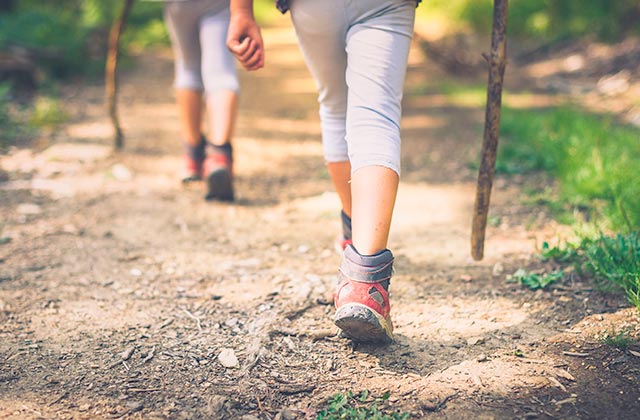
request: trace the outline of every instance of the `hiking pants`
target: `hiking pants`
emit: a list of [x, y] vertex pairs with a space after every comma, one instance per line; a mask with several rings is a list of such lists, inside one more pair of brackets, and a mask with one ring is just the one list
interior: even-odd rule
[[187, 1], [169, 1], [165, 2], [164, 16], [171, 39], [175, 58], [175, 84], [176, 88], [197, 90], [211, 93], [223, 90], [239, 91], [239, 85], [234, 57], [228, 50], [226, 46], [226, 40], [230, 17], [229, 6], [229, 0], [191, 0]]
[[351, 162], [352, 173], [364, 166], [384, 166], [400, 174], [400, 132], [401, 104], [408, 54], [413, 31], [416, 3], [404, 0], [291, 0], [290, 7], [293, 24], [306, 62], [316, 81], [319, 94], [320, 113], [324, 154], [326, 162]]

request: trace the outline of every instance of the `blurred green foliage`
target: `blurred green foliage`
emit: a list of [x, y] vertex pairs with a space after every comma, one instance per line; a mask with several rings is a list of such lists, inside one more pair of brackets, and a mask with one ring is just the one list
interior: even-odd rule
[[20, 143], [21, 141], [26, 140], [32, 136], [34, 132], [34, 127], [29, 120], [30, 114], [26, 107], [16, 102], [11, 90], [11, 86], [6, 82], [0, 84], [0, 153], [4, 153], [9, 146]]
[[15, 120], [10, 114], [11, 111], [10, 106], [10, 99], [9, 95], [10, 87], [8, 84], [0, 84], [0, 152], [4, 151], [6, 148], [15, 137], [19, 126]]
[[[56, 78], [66, 77], [78, 74], [99, 74], [105, 59], [110, 25], [120, 9], [123, 1], [83, 0], [58, 0], [54, 2], [44, 2], [36, 0], [22, 0], [15, 3], [13, 10], [0, 14], [0, 51], [18, 47], [27, 50], [36, 60], [38, 67], [51, 77]], [[162, 3], [137, 1], [131, 13], [122, 42], [124, 52], [131, 47], [143, 47], [168, 42], [162, 19]]]
[[601, 223], [604, 228], [626, 231], [640, 230], [640, 138], [640, 129], [619, 124], [612, 117], [591, 115], [573, 108], [562, 107], [548, 110], [517, 110], [506, 108], [502, 120], [502, 143], [499, 153], [496, 171], [503, 173], [528, 173], [536, 171], [546, 171], [558, 181], [560, 202], [574, 208], [590, 210], [592, 218]]
[[[107, 47], [109, 28], [121, 9], [123, 1], [87, 0], [60, 0], [45, 2], [38, 0], [22, 0], [14, 2], [12, 10], [0, 14], [0, 51], [15, 47], [20, 47], [29, 51], [37, 60], [38, 67], [46, 71], [47, 75], [57, 79], [78, 74], [89, 75], [97, 75], [101, 74]], [[163, 19], [163, 1], [151, 1], [137, 0], [134, 4], [122, 38], [122, 49], [125, 53], [132, 49], [141, 49], [161, 45], [169, 45], [169, 39]], [[268, 23], [279, 15], [271, 0], [257, 0], [255, 6], [257, 18], [263, 23]]]
[[[593, 35], [602, 40], [613, 41], [631, 33], [640, 33], [640, 3], [636, 0], [523, 0], [511, 0], [509, 4], [509, 16], [508, 31], [510, 35], [521, 37], [534, 37], [544, 41], [551, 41], [589, 35]], [[437, 13], [446, 19], [467, 24], [476, 32], [488, 34], [491, 28], [493, 0], [430, 0], [422, 5], [418, 12], [419, 17], [428, 17], [432, 12]]]

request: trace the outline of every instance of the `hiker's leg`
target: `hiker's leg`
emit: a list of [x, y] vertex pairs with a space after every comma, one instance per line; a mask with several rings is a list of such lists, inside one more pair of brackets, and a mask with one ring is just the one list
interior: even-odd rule
[[202, 93], [203, 87], [200, 70], [200, 47], [198, 31], [199, 12], [192, 4], [184, 3], [166, 3], [164, 11], [165, 20], [170, 37], [174, 54], [176, 99], [182, 136], [184, 142], [192, 146], [198, 145], [201, 139]]
[[363, 255], [371, 255], [386, 249], [400, 174], [400, 131], [401, 103], [407, 59], [412, 35], [415, 10], [415, 3], [404, 0], [391, 0], [383, 2], [372, 0], [363, 0], [360, 11], [353, 11], [354, 24], [348, 30], [346, 47], [348, 58], [346, 80], [348, 87], [347, 140], [352, 172], [351, 190], [352, 194], [353, 243], [356, 250]]
[[322, 133], [324, 156], [332, 181], [341, 201], [342, 207], [347, 215], [351, 215], [350, 167], [345, 132], [347, 101], [347, 87], [345, 77], [347, 62], [345, 37], [348, 26], [344, 16], [345, 0], [297, 0], [291, 3], [291, 16], [305, 61], [317, 84]]
[[204, 88], [206, 93], [206, 98], [209, 132], [209, 141], [216, 145], [223, 145], [230, 142], [233, 136], [237, 114], [239, 84], [236, 70], [235, 59], [226, 47], [226, 37], [229, 24], [229, 12], [228, 5], [224, 9], [204, 16], [201, 21], [200, 40], [202, 51], [202, 71]]

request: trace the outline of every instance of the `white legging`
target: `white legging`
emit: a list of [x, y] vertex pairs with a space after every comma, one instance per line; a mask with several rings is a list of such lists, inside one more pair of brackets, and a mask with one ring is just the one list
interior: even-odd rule
[[209, 94], [215, 92], [223, 90], [239, 91], [239, 86], [234, 58], [226, 46], [226, 38], [229, 24], [229, 0], [190, 0], [188, 1], [169, 1], [165, 2], [164, 16], [171, 39], [175, 58], [175, 84], [176, 88], [199, 90]]
[[352, 173], [363, 166], [384, 166], [400, 174], [400, 132], [401, 102], [408, 54], [413, 31], [415, 12], [415, 2], [404, 0], [292, 0], [290, 5], [292, 19], [301, 48], [307, 64], [316, 81], [319, 94], [320, 112], [324, 153], [327, 162], [351, 162]]

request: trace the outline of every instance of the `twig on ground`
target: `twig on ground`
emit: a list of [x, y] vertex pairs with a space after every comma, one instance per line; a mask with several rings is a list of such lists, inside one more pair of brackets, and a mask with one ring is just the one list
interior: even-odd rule
[[547, 377], [547, 378], [552, 384], [558, 388], [559, 388], [565, 392], [567, 392], [567, 391], [566, 387], [555, 378], [551, 376]]
[[260, 398], [256, 395], [256, 403], [257, 401], [258, 408], [260, 411], [260, 412], [264, 413], [265, 411], [264, 407], [261, 402]]
[[154, 346], [147, 356], [142, 360], [142, 363], [146, 363], [153, 359], [153, 358], [155, 355], [155, 353], [156, 347]]
[[156, 327], [156, 330], [160, 330], [169, 325], [173, 323], [174, 319], [173, 318], [169, 318]]
[[337, 335], [337, 331], [334, 329], [329, 329], [325, 330], [321, 330], [312, 332], [306, 335], [314, 341], [318, 341], [322, 340], [326, 338], [333, 337]]
[[284, 314], [284, 318], [288, 319], [292, 321], [300, 317], [307, 311], [317, 305], [314, 303], [308, 302], [303, 306], [297, 309], [288, 312]]
[[198, 329], [198, 330], [202, 331], [202, 328], [200, 319], [194, 315], [185, 308], [183, 308], [181, 309], [185, 312], [187, 316], [196, 321]]
[[136, 350], [136, 346], [131, 346], [121, 353], [121, 359], [124, 361], [126, 361], [130, 359], [132, 355], [135, 351]]
[[161, 391], [165, 389], [160, 387], [158, 388], [149, 388], [145, 389], [141, 388], [131, 388], [127, 389], [128, 392], [137, 393], [150, 392]]
[[55, 405], [56, 404], [69, 395], [69, 393], [70, 392], [66, 391], [63, 393], [51, 402], [50, 401], [49, 406]]
[[313, 384], [288, 384], [283, 386], [278, 387], [278, 390], [282, 393], [288, 395], [292, 395], [302, 393], [311, 392], [317, 387]]
[[565, 356], [578, 357], [582, 358], [590, 356], [589, 355], [588, 353], [572, 352], [567, 351], [563, 351], [563, 353]]

